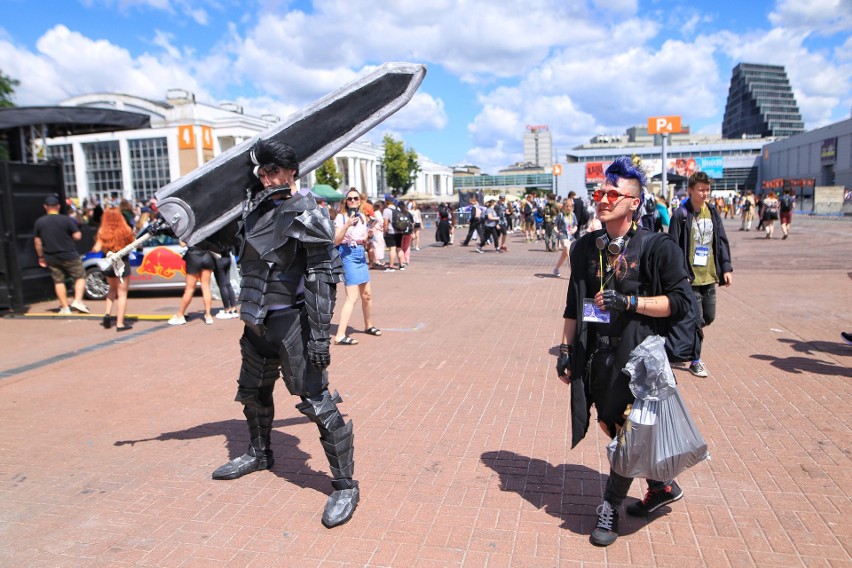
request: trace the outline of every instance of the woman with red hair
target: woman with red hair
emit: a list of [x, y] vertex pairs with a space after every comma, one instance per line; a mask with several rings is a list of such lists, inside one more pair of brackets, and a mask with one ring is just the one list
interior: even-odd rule
[[[119, 208], [111, 207], [104, 212], [93, 249], [94, 252], [117, 252], [129, 244], [134, 240], [134, 233], [126, 221], [124, 216]], [[105, 304], [105, 314], [103, 318], [103, 326], [107, 329], [111, 327], [111, 314], [113, 303], [117, 298], [116, 332], [122, 332], [131, 328], [124, 323], [126, 311], [130, 271], [129, 266], [126, 261], [120, 278], [111, 265], [105, 272], [110, 287]]]

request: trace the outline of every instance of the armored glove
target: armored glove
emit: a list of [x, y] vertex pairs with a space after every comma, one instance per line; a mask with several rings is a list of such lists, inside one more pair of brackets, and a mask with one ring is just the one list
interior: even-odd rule
[[307, 348], [307, 360], [316, 370], [323, 370], [330, 365], [330, 342], [328, 339], [320, 340], [314, 340], [312, 339], [308, 341]]
[[602, 294], [603, 304], [603, 308], [609, 311], [623, 311], [627, 310], [634, 311], [636, 310], [636, 296], [626, 296], [614, 290], [604, 290]]
[[572, 346], [565, 344], [561, 344], [559, 350], [556, 368], [557, 372], [557, 376], [565, 376], [568, 371], [570, 370], [571, 364]]

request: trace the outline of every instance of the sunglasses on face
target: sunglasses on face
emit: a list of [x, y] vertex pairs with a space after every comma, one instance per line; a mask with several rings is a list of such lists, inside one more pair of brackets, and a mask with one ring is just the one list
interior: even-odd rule
[[603, 199], [605, 195], [611, 205], [618, 201], [619, 198], [624, 197], [635, 197], [628, 194], [624, 194], [617, 191], [613, 189], [606, 192], [602, 190], [598, 189], [593, 192], [592, 198], [595, 202], [600, 203]]
[[346, 201], [349, 202], [356, 202], [360, 201], [360, 197], [354, 196], [350, 197], [346, 197]]

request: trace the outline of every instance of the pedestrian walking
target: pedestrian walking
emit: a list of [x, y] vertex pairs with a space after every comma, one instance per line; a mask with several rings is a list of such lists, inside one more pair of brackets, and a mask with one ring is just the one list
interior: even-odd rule
[[761, 200], [763, 214], [761, 219], [766, 233], [765, 239], [772, 239], [774, 232], [774, 224], [779, 218], [780, 203], [774, 191], [770, 191], [768, 195]]
[[783, 234], [782, 240], [786, 240], [789, 236], [789, 230], [792, 220], [793, 210], [795, 201], [791, 189], [783, 189], [783, 193], [779, 201], [779, 215], [780, 223]]
[[[37, 219], [34, 226], [34, 244], [39, 266], [49, 269], [60, 308], [59, 313], [63, 315], [70, 315], [72, 308], [83, 313], [89, 313], [89, 309], [83, 302], [86, 273], [74, 241], [81, 241], [82, 235], [79, 227], [73, 219], [60, 213], [60, 201], [54, 194], [46, 198], [43, 204], [46, 214]], [[69, 306], [67, 297], [66, 278], [73, 278], [74, 293], [73, 300]]]
[[739, 231], [750, 231], [753, 221], [755, 217], [756, 203], [754, 195], [751, 190], [747, 190], [741, 201], [741, 217], [742, 223]]
[[223, 304], [223, 309], [217, 312], [216, 319], [235, 319], [239, 317], [236, 296], [231, 279], [231, 269], [233, 265], [233, 245], [220, 243], [215, 243], [215, 250], [211, 250], [214, 260], [214, 273], [217, 285], [219, 289], [221, 300]]
[[420, 251], [420, 236], [423, 225], [423, 217], [417, 202], [412, 200], [410, 203], [409, 212], [412, 216], [413, 222], [412, 242], [411, 245], [415, 251]]
[[[134, 234], [120, 208], [110, 207], [104, 211], [99, 229], [96, 234], [93, 252], [116, 253], [134, 241]], [[114, 266], [110, 265], [103, 272], [107, 279], [109, 285], [109, 289], [105, 302], [105, 308], [102, 324], [105, 329], [111, 328], [111, 315], [113, 304], [116, 303], [116, 331], [121, 332], [131, 329], [125, 323], [130, 275], [129, 262], [123, 262], [122, 273], [116, 273]]]
[[[186, 313], [200, 281], [204, 311], [204, 323], [211, 326], [214, 322], [211, 312], [212, 304], [211, 277], [215, 268], [215, 260], [212, 253], [208, 250], [199, 246], [189, 246], [183, 256], [186, 267], [186, 280], [184, 292], [181, 299], [177, 313], [170, 318], [167, 323], [173, 326], [186, 324]], [[185, 242], [180, 245], [186, 246]]]
[[558, 277], [562, 276], [560, 270], [563, 263], [567, 260], [571, 244], [576, 238], [578, 231], [578, 222], [574, 211], [575, 201], [569, 198], [564, 201], [562, 209], [555, 219], [554, 225], [554, 229], [557, 235], [560, 251], [560, 256], [553, 271], [554, 276]]
[[476, 234], [478, 247], [482, 246], [484, 237], [483, 232], [483, 217], [484, 209], [479, 206], [477, 198], [472, 196], [470, 199], [470, 204], [468, 208], [469, 215], [468, 228], [468, 232], [466, 236], [459, 245], [467, 247], [474, 234]]
[[[699, 171], [691, 175], [688, 181], [688, 200], [673, 213], [669, 232], [682, 251], [692, 290], [699, 307], [699, 318], [702, 329], [714, 322], [716, 314], [716, 288], [718, 284], [729, 287], [733, 281], [730, 247], [721, 216], [715, 206], [708, 200], [711, 190], [711, 178], [704, 172]], [[700, 356], [700, 347], [698, 357], [690, 363], [689, 370], [693, 375], [704, 378], [708, 376], [708, 371]]]

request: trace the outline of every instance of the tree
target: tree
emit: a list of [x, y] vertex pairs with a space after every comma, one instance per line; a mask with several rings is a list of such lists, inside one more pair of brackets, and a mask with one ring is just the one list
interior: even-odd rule
[[0, 107], [11, 107], [15, 106], [11, 99], [15, 89], [21, 82], [6, 75], [0, 69]]
[[334, 158], [330, 158], [317, 168], [315, 175], [317, 183], [328, 185], [337, 190], [342, 180], [342, 175], [338, 172]]
[[396, 141], [391, 135], [384, 135], [384, 157], [383, 161], [387, 183], [396, 193], [403, 195], [413, 186], [417, 173], [421, 171], [417, 153], [410, 148], [406, 151], [402, 141]]
[[[16, 86], [20, 84], [18, 80], [12, 78], [6, 75], [0, 69], [0, 108], [11, 107], [15, 106], [11, 99]], [[8, 144], [5, 136], [0, 136], [0, 160], [9, 160], [9, 153]]]

